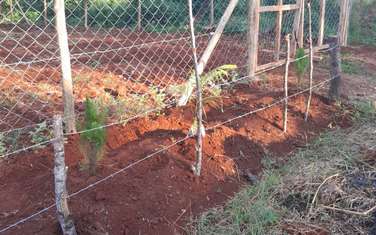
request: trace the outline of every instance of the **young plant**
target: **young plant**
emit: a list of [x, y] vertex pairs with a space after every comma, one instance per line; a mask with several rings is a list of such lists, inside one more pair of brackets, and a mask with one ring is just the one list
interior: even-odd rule
[[306, 72], [308, 68], [309, 61], [307, 56], [305, 56], [304, 48], [298, 48], [296, 52], [296, 56], [295, 57], [296, 61], [295, 64], [295, 68], [298, 79], [298, 84], [299, 88], [302, 84], [302, 81]]
[[[212, 70], [200, 76], [200, 81], [203, 93], [204, 98], [203, 99], [204, 103], [208, 104], [215, 107], [218, 106], [218, 99], [221, 104], [222, 102], [221, 96], [222, 92], [222, 85], [232, 81], [237, 75], [235, 71], [238, 67], [235, 65], [230, 64], [226, 65], [223, 65]], [[178, 105], [182, 105], [186, 104], [189, 100], [194, 99], [196, 94], [192, 94], [196, 84], [194, 71], [190, 76], [189, 80], [185, 83], [169, 87], [168, 92], [179, 99]]]
[[84, 131], [81, 135], [81, 146], [87, 162], [90, 175], [95, 175], [96, 171], [97, 161], [103, 156], [104, 152], [104, 148], [106, 140], [106, 135], [105, 130], [103, 127], [104, 123], [105, 125], [106, 111], [104, 108], [97, 108], [101, 106], [91, 99], [87, 98], [85, 101], [85, 114], [83, 124], [83, 131]]
[[31, 141], [34, 145], [35, 144], [41, 143], [48, 140], [51, 136], [51, 131], [48, 129], [47, 124], [46, 122], [42, 122], [37, 125], [34, 130], [29, 132], [29, 133], [31, 137]]

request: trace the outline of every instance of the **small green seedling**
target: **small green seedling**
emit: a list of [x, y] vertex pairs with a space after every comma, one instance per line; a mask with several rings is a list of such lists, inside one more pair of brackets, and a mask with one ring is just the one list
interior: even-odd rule
[[295, 68], [298, 79], [298, 85], [299, 87], [302, 85], [302, 81], [306, 72], [307, 72], [308, 67], [309, 63], [308, 57], [306, 57], [304, 50], [304, 48], [298, 48], [296, 52], [296, 56], [295, 57], [296, 61], [295, 64]]
[[106, 140], [106, 133], [103, 127], [105, 123], [106, 113], [108, 113], [104, 110], [99, 110], [101, 106], [91, 99], [87, 98], [85, 101], [85, 114], [83, 124], [83, 132], [81, 135], [81, 145], [86, 159], [88, 164], [89, 172], [91, 175], [95, 175], [96, 171], [97, 161], [103, 156], [104, 152], [104, 148]]

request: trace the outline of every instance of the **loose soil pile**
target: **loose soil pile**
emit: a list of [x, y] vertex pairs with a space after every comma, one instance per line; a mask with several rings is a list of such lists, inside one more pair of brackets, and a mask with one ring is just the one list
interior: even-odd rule
[[[196, 179], [190, 170], [195, 158], [195, 139], [189, 139], [145, 161], [130, 168], [124, 172], [70, 199], [69, 203], [79, 234], [147, 234], [172, 234], [183, 231], [185, 224], [193, 217], [209, 208], [224, 203], [247, 182], [244, 176], [250, 173], [256, 175], [261, 171], [263, 158], [268, 154], [278, 158], [286, 157], [290, 152], [304, 145], [313, 137], [327, 128], [348, 123], [345, 118], [341, 117], [335, 107], [327, 104], [326, 99], [316, 94], [313, 98], [311, 114], [308, 122], [304, 122], [306, 95], [301, 95], [291, 99], [289, 105], [289, 129], [287, 134], [282, 133], [282, 108], [280, 104], [269, 109], [234, 121], [209, 131], [204, 140], [204, 155], [202, 176]], [[194, 105], [190, 105], [184, 108], [165, 109], [164, 113], [135, 120], [123, 126], [115, 126], [108, 129], [107, 138], [106, 154], [99, 164], [97, 175], [91, 178], [87, 172], [81, 170], [80, 162], [84, 159], [79, 150], [79, 136], [72, 136], [66, 143], [66, 162], [69, 167], [68, 176], [68, 191], [72, 193], [186, 136], [193, 120]], [[53, 153], [50, 147], [19, 155], [0, 164], [0, 228], [4, 227], [49, 205], [54, 202], [53, 177]], [[271, 103], [283, 96], [282, 91], [266, 92], [244, 85], [237, 85], [234, 89], [227, 92], [224, 97], [224, 111], [206, 107], [205, 126], [209, 127]], [[11, 230], [7, 234], [59, 234], [59, 229], [53, 209]]]

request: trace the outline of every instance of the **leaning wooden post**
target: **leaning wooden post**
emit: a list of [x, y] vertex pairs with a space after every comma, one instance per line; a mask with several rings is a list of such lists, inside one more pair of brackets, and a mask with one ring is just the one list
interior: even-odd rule
[[[231, 16], [233, 12], [239, 1], [240, 0], [230, 0], [226, 9], [218, 24], [214, 33], [211, 38], [200, 59], [198, 65], [198, 75], [201, 75], [203, 73], [208, 61], [217, 45]], [[192, 87], [188, 88], [190, 89], [186, 89], [185, 94], [178, 100], [177, 104], [178, 106], [182, 106], [186, 105], [193, 91]]]
[[309, 56], [310, 60], [309, 65], [309, 96], [307, 102], [305, 116], [305, 121], [307, 121], [308, 120], [309, 112], [311, 104], [312, 97], [313, 77], [313, 53], [312, 27], [312, 17], [311, 0], [309, 0], [307, 4], [308, 4], [308, 10], [309, 30]]
[[208, 62], [208, 61], [212, 54], [216, 46], [222, 35], [227, 24], [231, 17], [233, 12], [239, 1], [240, 0], [230, 0], [226, 9], [221, 18], [215, 31], [210, 40], [201, 57], [199, 61], [198, 68], [199, 74], [202, 74]]
[[140, 31], [141, 31], [142, 27], [142, 0], [138, 0], [137, 11], [137, 30]]
[[325, 23], [326, 5], [326, 0], [320, 0], [320, 13], [319, 24], [318, 41], [318, 45], [319, 47], [323, 45], [324, 36], [325, 28]]
[[63, 92], [64, 112], [64, 118], [66, 122], [66, 129], [67, 133], [71, 133], [76, 132], [75, 115], [74, 104], [73, 89], [71, 69], [70, 59], [70, 55], [68, 43], [68, 39], [66, 25], [65, 13], [64, 0], [55, 0], [55, 6], [54, 4], [56, 19], [56, 26], [58, 37], [59, 49], [60, 53], [62, 76], [62, 88]]
[[340, 88], [342, 83], [341, 76], [341, 49], [339, 45], [339, 38], [337, 37], [329, 37], [328, 39], [330, 47], [329, 46], [330, 64], [330, 78], [332, 79], [330, 82], [329, 95], [329, 99], [332, 101], [338, 101], [340, 98]]
[[258, 57], [258, 50], [259, 18], [259, 14], [260, 0], [251, 0], [249, 1], [248, 18], [249, 23], [248, 28], [248, 74], [249, 78], [254, 78], [257, 69]]
[[55, 141], [54, 139], [53, 145], [55, 156], [54, 161], [55, 195], [55, 199], [57, 211], [57, 217], [64, 235], [77, 235], [73, 220], [68, 207], [67, 199], [66, 174], [67, 170], [65, 165], [64, 142], [63, 127], [62, 120], [61, 116], [57, 115], [58, 116], [54, 116], [54, 125], [53, 130]]
[[288, 79], [290, 60], [291, 53], [290, 48], [290, 34], [286, 35], [287, 52], [285, 68], [284, 81], [284, 89], [285, 93], [284, 108], [283, 125], [283, 129], [285, 133], [287, 132], [287, 128], [288, 112]]
[[283, 0], [278, 0], [278, 9], [276, 21], [276, 26], [275, 51], [275, 60], [278, 61], [279, 61], [280, 56], [281, 38], [282, 28], [283, 12], [282, 10]]
[[192, 0], [188, 0], [189, 12], [189, 19], [190, 25], [191, 39], [193, 59], [195, 71], [196, 85], [197, 93], [196, 116], [197, 129], [196, 132], [197, 139], [196, 146], [196, 162], [193, 168], [194, 174], [199, 177], [201, 173], [202, 161], [202, 142], [203, 136], [202, 129], [203, 131], [202, 118], [202, 92], [201, 88], [200, 77], [198, 67], [198, 62], [196, 44], [194, 29], [194, 22], [192, 4]]

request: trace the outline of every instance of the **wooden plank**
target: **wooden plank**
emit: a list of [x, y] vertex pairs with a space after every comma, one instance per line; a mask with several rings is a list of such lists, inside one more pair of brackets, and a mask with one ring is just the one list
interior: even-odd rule
[[320, 15], [319, 24], [318, 41], [318, 46], [320, 46], [323, 44], [324, 36], [325, 26], [325, 22], [326, 4], [326, 0], [320, 0]]
[[207, 46], [199, 61], [198, 70], [199, 74], [202, 74], [207, 63], [212, 54], [212, 53], [217, 45], [218, 42], [222, 35], [226, 25], [239, 1], [240, 0], [231, 0], [228, 5], [218, 25]]
[[249, 1], [249, 19], [248, 40], [248, 74], [249, 78], [253, 78], [257, 69], [258, 57], [258, 48], [259, 26], [259, 21], [260, 13], [259, 15], [260, 0], [252, 0], [254, 1]]
[[263, 6], [259, 7], [258, 13], [270, 12], [276, 12], [281, 10], [284, 11], [288, 11], [295, 10], [299, 9], [299, 5], [297, 4], [287, 4], [280, 7], [279, 5], [267, 6]]
[[278, 61], [280, 57], [281, 39], [282, 27], [283, 13], [282, 9], [283, 5], [283, 0], [278, 0], [278, 4], [279, 10], [277, 14], [276, 22], [275, 39], [275, 60], [277, 60]]
[[256, 72], [260, 72], [263, 71], [276, 67], [283, 65], [285, 62], [286, 61], [282, 59], [282, 60], [272, 62], [258, 66], [257, 67]]
[[[233, 12], [239, 1], [240, 0], [230, 0], [230, 1], [218, 24], [216, 29], [202, 55], [199, 61], [199, 62], [197, 70], [197, 74], [200, 75], [203, 73], [206, 66], [223, 33], [224, 30]], [[178, 106], [185, 106], [187, 103], [193, 91], [193, 86], [190, 86], [185, 92], [185, 94], [181, 96], [177, 103]]]

